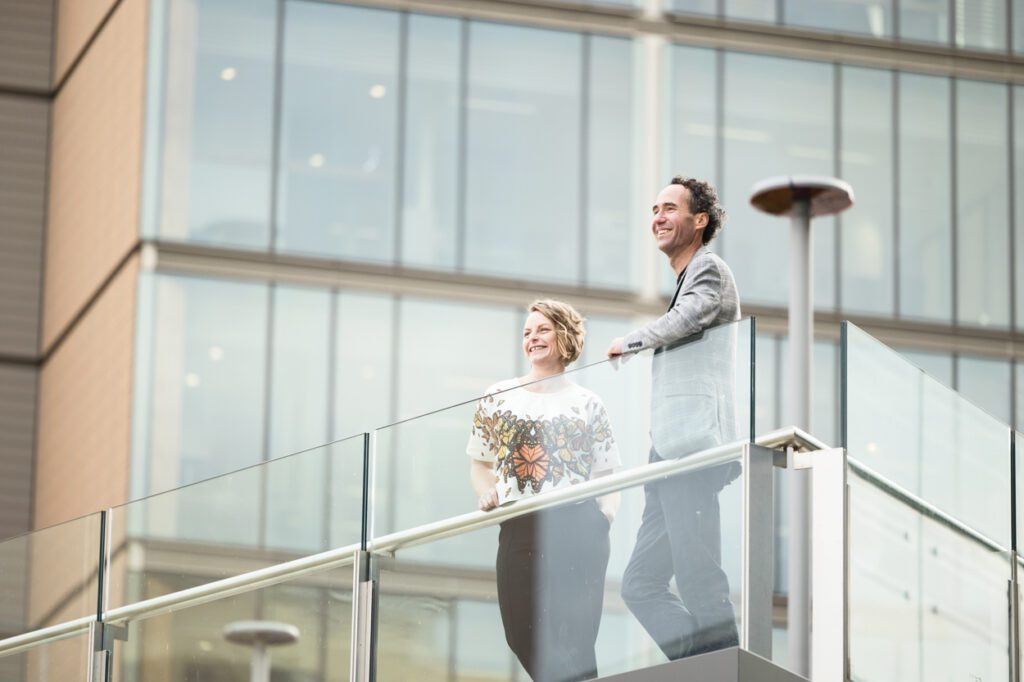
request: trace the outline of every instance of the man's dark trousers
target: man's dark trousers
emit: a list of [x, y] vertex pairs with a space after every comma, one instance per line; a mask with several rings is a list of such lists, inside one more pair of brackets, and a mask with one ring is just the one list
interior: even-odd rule
[[[645, 487], [645, 506], [634, 549], [623, 578], [622, 595], [628, 607], [670, 660], [736, 645], [738, 637], [727, 577], [721, 566], [721, 536], [718, 492], [735, 476], [737, 464], [726, 464], [649, 483]], [[679, 597], [670, 590], [669, 583], [674, 574]], [[650, 462], [663, 461], [652, 448]]]

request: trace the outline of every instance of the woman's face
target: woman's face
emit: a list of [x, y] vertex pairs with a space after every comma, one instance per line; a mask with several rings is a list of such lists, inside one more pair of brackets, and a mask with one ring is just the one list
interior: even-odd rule
[[543, 367], [564, 366], [558, 347], [554, 322], [538, 311], [533, 311], [529, 315], [524, 325], [523, 334], [523, 351], [530, 364], [535, 367]]

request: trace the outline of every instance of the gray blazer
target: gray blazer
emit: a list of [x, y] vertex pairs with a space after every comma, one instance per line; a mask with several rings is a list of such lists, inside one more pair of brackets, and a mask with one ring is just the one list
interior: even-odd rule
[[735, 389], [736, 363], [736, 327], [732, 325], [718, 329], [709, 328], [740, 319], [740, 305], [734, 278], [730, 269], [722, 259], [702, 246], [695, 254], [685, 271], [674, 305], [661, 317], [625, 337], [626, 352], [657, 348], [653, 362], [651, 432], [653, 447], [661, 458], [677, 458], [742, 437], [736, 421]]

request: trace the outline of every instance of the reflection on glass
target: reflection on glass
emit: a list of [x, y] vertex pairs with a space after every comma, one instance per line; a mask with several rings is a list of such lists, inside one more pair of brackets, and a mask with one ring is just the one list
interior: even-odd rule
[[287, 4], [284, 54], [281, 157], [279, 170], [278, 249], [336, 258], [386, 260], [393, 259], [394, 221], [395, 132], [397, 112], [398, 13], [311, 2], [291, 2]]
[[1006, 85], [960, 80], [956, 84], [957, 127], [957, 305], [958, 323], [986, 327], [1007, 327], [1009, 323], [1009, 164], [1007, 132], [1008, 93]]
[[948, 44], [950, 40], [950, 0], [900, 0], [898, 4], [899, 10], [899, 35], [901, 39], [927, 42]]
[[158, 231], [161, 238], [204, 242], [265, 249], [269, 241], [269, 227], [276, 4], [273, 0], [212, 0], [208, 2], [167, 2], [170, 37], [167, 41], [165, 91], [163, 99], [162, 193]]
[[91, 659], [91, 639], [86, 633], [66, 639], [36, 645], [32, 648], [18, 653], [0, 657], [0, 679], [12, 682], [86, 682], [91, 679], [89, 675], [89, 663]]
[[[493, 526], [412, 549], [399, 549], [394, 556], [380, 561], [380, 605], [377, 664], [379, 680], [425, 679], [430, 680], [468, 679], [501, 681], [530, 679], [512, 661], [497, 604], [502, 576], [495, 571], [494, 559], [498, 549], [498, 534]], [[623, 587], [622, 573], [610, 569], [603, 585], [603, 603], [599, 614], [596, 650], [598, 675], [621, 673], [664, 662], [664, 656], [634, 616], [624, 606], [619, 595]], [[544, 566], [544, 570], [535, 571], [533, 583], [515, 585], [516, 576], [506, 577], [519, 589], [515, 593], [521, 609], [535, 611], [538, 624], [534, 634], [546, 633], [546, 619], [579, 619], [584, 616], [579, 603], [565, 603], [559, 587], [582, 576], [559, 571], [559, 565]], [[742, 492], [738, 481], [727, 487], [721, 496], [721, 557], [727, 574], [738, 577], [741, 531], [738, 519]], [[622, 506], [612, 526], [609, 549], [611, 556], [629, 556], [633, 548], [644, 502], [643, 485], [622, 491]], [[576, 530], [588, 533], [594, 499], [582, 503], [526, 515], [501, 524], [501, 534], [513, 533], [515, 522], [532, 524], [545, 550], [536, 555], [551, 555], [555, 540], [549, 519], [553, 511], [582, 515]], [[566, 661], [563, 652], [552, 650], [550, 637], [539, 636], [533, 641], [536, 654]], [[740, 602], [739, 581], [735, 581], [731, 598], [734, 604]], [[543, 679], [569, 679], [555, 676]]]
[[267, 285], [166, 275], [157, 278], [153, 382], [148, 450], [148, 493], [166, 490], [253, 464], [263, 457], [262, 419], [263, 415], [268, 290]]
[[638, 288], [639, 266], [632, 247], [636, 244], [637, 216], [631, 214], [631, 199], [634, 176], [632, 162], [634, 148], [632, 132], [634, 128], [632, 87], [634, 64], [634, 44], [630, 40], [588, 35], [589, 59], [586, 77], [589, 84], [587, 135], [587, 161], [585, 169], [587, 206], [585, 280], [590, 285], [626, 290]]
[[[112, 682], [142, 682], [150, 680], [237, 680], [260, 679], [252, 668], [254, 655], [251, 646], [228, 641], [224, 629], [232, 624], [258, 627], [260, 623], [291, 626], [295, 635], [294, 641], [268, 647], [270, 679], [303, 682], [317, 680], [345, 681], [349, 679], [352, 567], [348, 566], [324, 571], [255, 591], [248, 592], [128, 623], [128, 641], [115, 643]], [[166, 573], [151, 576], [149, 597], [185, 589], [204, 583], [204, 578]]]
[[893, 172], [892, 167], [894, 136], [892, 125], [892, 72], [843, 66], [841, 73], [841, 177], [856, 189], [857, 202], [842, 214], [841, 245], [842, 305], [844, 310], [889, 316], [893, 314], [894, 296]]
[[1006, 50], [1007, 25], [1006, 0], [953, 0], [954, 16], [956, 20], [954, 26], [954, 44], [959, 47], [987, 50]]
[[785, 0], [784, 15], [786, 24], [810, 27], [839, 32], [865, 34], [874, 37], [888, 37], [892, 31], [892, 0]]
[[952, 230], [953, 203], [951, 177], [950, 83], [948, 79], [900, 73], [897, 77], [899, 88], [898, 140], [900, 165], [899, 232], [900, 313], [902, 317], [918, 318], [944, 322], [952, 321]]
[[1013, 51], [1018, 54], [1024, 51], [1024, 0], [1013, 0], [1012, 8], [1013, 20]]
[[[833, 175], [834, 171], [833, 157], [833, 110], [831, 96], [806, 107], [808, 93], [833, 91], [832, 65], [735, 53], [725, 53], [724, 180], [720, 192], [730, 216], [722, 235], [723, 247], [746, 303], [784, 304], [787, 299], [788, 279], [776, 275], [788, 269], [787, 224], [775, 217], [756, 211], [746, 202], [750, 189], [756, 182], [768, 177], [791, 174]], [[819, 220], [815, 227], [816, 262], [832, 262], [832, 252], [823, 250], [834, 243], [834, 220]], [[823, 306], [831, 305], [834, 293], [826, 284], [831, 273], [828, 268], [816, 268], [825, 281], [815, 282], [815, 301]]]
[[323, 289], [274, 286], [272, 298], [272, 314], [273, 324], [270, 395], [270, 437], [269, 457], [273, 458], [325, 443], [330, 439], [327, 427], [328, 388], [326, 368], [330, 364], [329, 334], [330, 318], [330, 293]]
[[573, 281], [579, 279], [580, 187], [581, 58], [583, 38], [580, 34], [476, 22], [470, 26], [467, 116], [465, 270], [473, 272], [529, 279]]
[[1011, 405], [1011, 363], [1007, 360], [960, 355], [957, 359], [957, 388], [962, 395], [1002, 422], [1008, 424], [1012, 422]]
[[193, 579], [201, 575], [203, 584], [331, 548], [359, 546], [362, 533], [364, 438], [360, 435], [115, 507], [111, 512], [111, 555], [113, 562], [109, 577], [109, 601], [112, 608], [153, 596], [162, 575]]
[[403, 197], [401, 232], [402, 263], [416, 266], [452, 269], [456, 267], [457, 233], [458, 132], [460, 120], [459, 65], [462, 24], [458, 19], [409, 14], [407, 42], [404, 126]]
[[[847, 448], [850, 455], [892, 481], [916, 494], [997, 542], [1009, 544], [1010, 506], [1008, 476], [1009, 428], [905, 360], [898, 354], [849, 323], [845, 323], [848, 337], [845, 352], [847, 423]], [[877, 390], [884, 383], [886, 391]]]

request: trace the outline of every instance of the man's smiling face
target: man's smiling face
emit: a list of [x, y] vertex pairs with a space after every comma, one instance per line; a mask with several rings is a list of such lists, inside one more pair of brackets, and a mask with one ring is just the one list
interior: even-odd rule
[[707, 213], [699, 213], [695, 215], [690, 212], [690, 191], [682, 185], [670, 184], [659, 193], [652, 209], [652, 218], [651, 229], [659, 249], [670, 258], [684, 252], [695, 244], [699, 245], [702, 239], [703, 230], [708, 221]]

